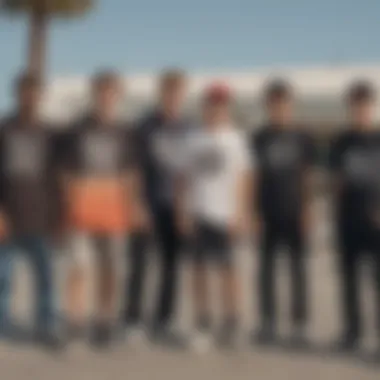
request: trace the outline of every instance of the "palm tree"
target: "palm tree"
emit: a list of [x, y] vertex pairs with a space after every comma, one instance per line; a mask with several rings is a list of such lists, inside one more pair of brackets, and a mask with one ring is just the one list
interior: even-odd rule
[[28, 70], [42, 77], [44, 74], [46, 61], [45, 57], [46, 49], [48, 26], [50, 19], [57, 17], [61, 17], [68, 18], [80, 16], [90, 10], [94, 4], [94, 0], [0, 0], [0, 9], [3, 13], [14, 14], [18, 14], [22, 13], [26, 14], [29, 19], [29, 37]]

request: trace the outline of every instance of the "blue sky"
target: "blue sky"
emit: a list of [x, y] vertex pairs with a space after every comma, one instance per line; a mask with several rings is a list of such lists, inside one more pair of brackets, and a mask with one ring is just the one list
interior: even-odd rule
[[[52, 23], [49, 45], [49, 75], [86, 75], [103, 66], [113, 66], [127, 73], [155, 70], [166, 65], [180, 65], [186, 68], [199, 71], [251, 69], [266, 66], [330, 64], [335, 63], [380, 63], [380, 0], [358, 0], [241, 0], [98, 0], [98, 5], [93, 13], [80, 20], [68, 21], [58, 20]], [[0, 22], [0, 110], [9, 104], [9, 84], [12, 77], [21, 68], [25, 53], [27, 32], [25, 19], [17, 18], [11, 20], [1, 17]]]

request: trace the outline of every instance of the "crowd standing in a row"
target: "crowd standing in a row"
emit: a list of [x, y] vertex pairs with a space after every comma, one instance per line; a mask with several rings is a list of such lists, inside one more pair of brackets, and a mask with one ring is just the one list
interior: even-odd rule
[[[294, 91], [290, 84], [282, 80], [274, 80], [265, 87], [263, 94], [268, 120], [261, 128], [247, 134], [235, 124], [232, 115], [233, 94], [225, 84], [215, 83], [204, 91], [200, 120], [190, 120], [182, 115], [188, 80], [182, 71], [168, 70], [159, 78], [157, 107], [136, 123], [119, 122], [116, 109], [122, 95], [118, 76], [110, 71], [102, 72], [91, 78], [92, 109], [70, 127], [58, 131], [41, 121], [38, 111], [44, 86], [31, 74], [22, 74], [15, 83], [16, 105], [14, 112], [2, 120], [0, 132], [0, 333], [6, 336], [11, 326], [10, 305], [12, 276], [15, 251], [26, 255], [35, 274], [37, 296], [35, 340], [50, 347], [58, 347], [64, 341], [90, 336], [92, 343], [98, 346], [110, 345], [122, 326], [128, 336], [137, 329], [144, 329], [153, 342], [181, 347], [205, 348], [214, 342], [223, 346], [233, 346], [238, 336], [241, 289], [235, 263], [235, 245], [242, 236], [251, 237], [259, 243], [259, 262], [258, 283], [252, 284], [252, 294], [259, 294], [260, 328], [252, 334], [257, 341], [268, 344], [275, 342], [277, 324], [275, 278], [276, 259], [282, 247], [286, 248], [291, 271], [293, 343], [301, 346], [307, 343], [308, 301], [307, 261], [308, 241], [315, 228], [312, 211], [313, 169], [317, 154], [316, 145], [306, 129], [298, 124], [294, 115]], [[365, 257], [373, 263], [376, 294], [376, 315], [380, 333], [380, 136], [374, 127], [376, 93], [370, 84], [359, 80], [348, 89], [346, 99], [350, 123], [335, 139], [330, 148], [331, 190], [333, 198], [337, 258], [340, 268], [342, 313], [344, 330], [338, 346], [345, 350], [352, 350], [359, 346], [361, 335], [358, 262]], [[194, 306], [194, 333], [188, 338], [172, 329], [178, 288], [179, 263], [185, 250], [191, 263], [190, 295]], [[52, 252], [58, 241], [66, 246], [70, 261], [64, 300], [66, 314], [64, 330], [57, 316]], [[154, 311], [148, 322], [142, 312], [144, 286], [152, 240], [156, 246], [159, 259], [160, 277]], [[210, 264], [217, 267], [224, 320], [215, 334], [211, 318], [208, 270]], [[89, 320], [86, 311], [89, 258], [97, 265], [94, 320]], [[120, 268], [120, 250], [128, 255], [129, 267], [121, 313], [118, 309], [118, 272]]]

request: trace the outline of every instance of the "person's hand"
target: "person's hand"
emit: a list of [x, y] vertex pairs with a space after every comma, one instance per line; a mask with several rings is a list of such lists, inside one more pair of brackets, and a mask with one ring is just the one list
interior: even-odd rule
[[253, 217], [252, 220], [250, 230], [250, 232], [256, 240], [259, 240], [263, 233], [264, 226], [262, 221], [257, 217]]
[[0, 239], [1, 241], [6, 239], [9, 236], [10, 232], [10, 227], [9, 222], [4, 212], [0, 212]]
[[150, 215], [147, 210], [143, 207], [137, 207], [134, 214], [134, 228], [138, 231], [148, 232], [151, 231], [152, 227], [152, 219]]
[[181, 214], [177, 216], [177, 227], [181, 235], [185, 237], [189, 237], [191, 236], [193, 232], [194, 226], [192, 219], [188, 216], [184, 214]]
[[69, 232], [68, 231], [68, 227], [65, 225], [60, 225], [52, 231], [52, 237], [53, 243], [56, 247], [60, 248], [64, 247], [68, 237]]
[[310, 208], [306, 208], [308, 209], [302, 214], [302, 221], [301, 219], [302, 227], [302, 231], [304, 235], [306, 238], [310, 237], [312, 229], [313, 220], [313, 216], [311, 211]]
[[248, 233], [249, 225], [245, 219], [239, 217], [235, 217], [237, 218], [232, 219], [229, 224], [229, 228], [228, 226], [230, 236], [234, 239], [238, 239], [242, 237], [247, 233]]

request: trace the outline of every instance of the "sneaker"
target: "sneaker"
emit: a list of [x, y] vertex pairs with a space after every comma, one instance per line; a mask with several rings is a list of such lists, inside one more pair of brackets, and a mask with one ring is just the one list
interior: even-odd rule
[[91, 336], [90, 342], [94, 347], [101, 348], [106, 348], [110, 346], [112, 342], [113, 338], [113, 331], [112, 327], [107, 324], [103, 323], [94, 326]]
[[292, 335], [290, 339], [290, 344], [292, 347], [301, 349], [302, 348], [306, 348], [308, 344], [307, 336], [303, 327], [296, 327], [294, 330]]
[[146, 328], [144, 325], [140, 324], [133, 324], [129, 325], [124, 326], [124, 339], [129, 343], [142, 345], [141, 344], [146, 341]]
[[187, 346], [187, 340], [180, 332], [176, 331], [165, 324], [160, 325], [155, 325], [151, 332], [150, 337], [153, 343], [161, 344], [167, 346], [171, 348], [181, 349], [185, 349]]
[[53, 331], [39, 331], [36, 335], [36, 342], [45, 348], [50, 350], [53, 351], [59, 351], [63, 350], [66, 346], [66, 342], [65, 339], [63, 339], [62, 335], [57, 332]]
[[211, 334], [210, 334], [206, 332], [196, 331], [197, 332], [193, 333], [190, 339], [190, 346], [191, 350], [199, 354], [204, 354], [211, 350], [213, 343]]
[[276, 338], [275, 332], [273, 327], [271, 326], [264, 326], [259, 329], [252, 334], [252, 343], [257, 343], [261, 345], [273, 344], [275, 342]]
[[79, 324], [69, 324], [67, 327], [66, 333], [67, 337], [67, 340], [71, 341], [76, 340], [85, 340], [87, 336], [88, 331], [87, 330], [87, 326]]
[[337, 352], [344, 352], [342, 353], [348, 352], [352, 352], [356, 351], [359, 347], [359, 338], [358, 334], [351, 333], [347, 333], [340, 337], [337, 341], [337, 342], [333, 344], [333, 350]]
[[221, 348], [226, 348], [228, 349], [235, 348], [237, 343], [237, 326], [235, 325], [225, 324], [220, 330], [220, 331], [217, 336], [217, 345]]

